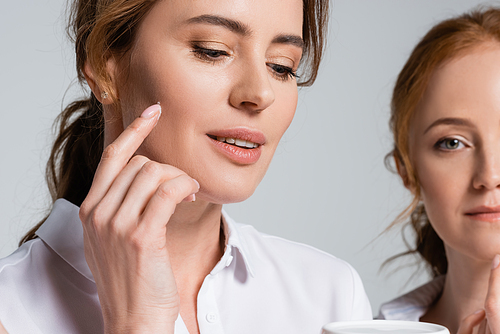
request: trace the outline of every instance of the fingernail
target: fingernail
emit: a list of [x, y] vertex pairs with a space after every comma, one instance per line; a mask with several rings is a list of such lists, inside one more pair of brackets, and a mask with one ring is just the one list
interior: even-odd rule
[[496, 269], [500, 263], [500, 255], [498, 254], [496, 254], [492, 262], [492, 270]]
[[193, 180], [197, 185], [198, 189], [200, 189], [200, 185], [198, 181], [194, 179]]
[[140, 117], [148, 119], [158, 114], [161, 114], [161, 107], [159, 103], [158, 103], [151, 106], [144, 110]]
[[474, 314], [478, 314], [483, 312], [485, 310], [481, 309], [480, 309], [476, 311], [475, 310]]
[[196, 198], [195, 194], [192, 194], [188, 196], [182, 201], [187, 202], [195, 202]]

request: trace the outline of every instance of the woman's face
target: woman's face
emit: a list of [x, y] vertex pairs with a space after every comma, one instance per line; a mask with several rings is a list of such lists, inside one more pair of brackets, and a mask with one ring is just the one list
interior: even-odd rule
[[125, 127], [148, 106], [159, 101], [162, 107], [162, 115], [156, 127], [137, 152], [153, 160], [175, 166], [200, 182], [202, 188], [196, 197], [216, 203], [238, 202], [245, 199], [252, 194], [265, 173], [280, 139], [293, 118], [297, 101], [297, 86], [294, 75], [302, 55], [302, 0], [169, 0], [158, 1], [139, 26], [132, 50], [116, 63], [116, 81]]
[[444, 242], [448, 257], [460, 254], [476, 260], [490, 261], [500, 251], [500, 162], [500, 45], [491, 44], [471, 51], [464, 56], [448, 61], [434, 72], [424, 97], [416, 111], [410, 131], [410, 154], [418, 175], [423, 202], [430, 221], [437, 233]]

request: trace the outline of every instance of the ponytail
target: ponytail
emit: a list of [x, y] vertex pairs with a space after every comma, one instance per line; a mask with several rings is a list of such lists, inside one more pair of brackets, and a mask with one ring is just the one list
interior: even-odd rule
[[[104, 120], [102, 110], [102, 105], [92, 94], [90, 98], [74, 101], [57, 117], [55, 124], [58, 134], [53, 145], [46, 169], [46, 179], [53, 202], [59, 198], [64, 198], [74, 204], [80, 206], [87, 194], [92, 183], [93, 177], [103, 151]], [[36, 238], [36, 231], [46, 219], [45, 217], [21, 239], [19, 245], [29, 240]]]

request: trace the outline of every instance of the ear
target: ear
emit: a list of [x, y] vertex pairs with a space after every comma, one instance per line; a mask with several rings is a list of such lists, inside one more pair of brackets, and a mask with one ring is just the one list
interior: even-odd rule
[[410, 180], [408, 176], [408, 172], [407, 169], [402, 160], [396, 152], [393, 156], [396, 166], [397, 171], [399, 175], [403, 181], [404, 186], [413, 193], [415, 189], [414, 185]]
[[[97, 79], [93, 69], [87, 60], [84, 66], [83, 72], [86, 80], [92, 92], [99, 102], [104, 105], [108, 105], [113, 104], [114, 100], [110, 93], [100, 87]], [[106, 63], [107, 67], [107, 71], [110, 76], [112, 80], [113, 86], [115, 82], [114, 78], [115, 62], [113, 57], [110, 57]], [[116, 87], [113, 87], [114, 92], [117, 92]]]

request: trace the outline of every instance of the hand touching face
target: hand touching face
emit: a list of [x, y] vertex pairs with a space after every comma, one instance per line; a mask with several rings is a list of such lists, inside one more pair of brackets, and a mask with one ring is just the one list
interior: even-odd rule
[[167, 247], [166, 229], [171, 216], [180, 202], [193, 200], [200, 186], [196, 181], [177, 168], [152, 161], [143, 156], [131, 157], [156, 124], [161, 113], [160, 106], [154, 105], [147, 109], [124, 130], [116, 140], [105, 148], [100, 162], [95, 174], [92, 186], [80, 209], [80, 218], [83, 223], [85, 256], [96, 283], [105, 326], [105, 333], [113, 333], [131, 331], [173, 333], [173, 327], [179, 312], [179, 297]]

